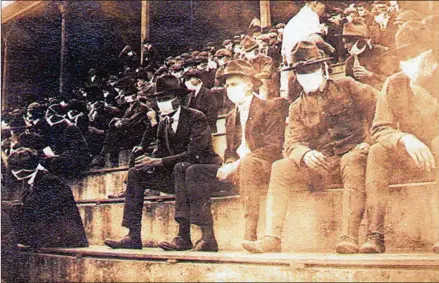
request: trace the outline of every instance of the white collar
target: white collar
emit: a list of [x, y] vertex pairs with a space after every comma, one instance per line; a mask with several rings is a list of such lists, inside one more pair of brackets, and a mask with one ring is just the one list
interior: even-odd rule
[[250, 105], [255, 94], [254, 93], [251, 95], [246, 97], [245, 101], [241, 104], [238, 104], [237, 106], [240, 111], [244, 111], [249, 109]]
[[174, 121], [175, 122], [179, 121], [179, 119], [181, 111], [181, 107], [180, 105], [176, 112], [172, 115], [172, 117]]

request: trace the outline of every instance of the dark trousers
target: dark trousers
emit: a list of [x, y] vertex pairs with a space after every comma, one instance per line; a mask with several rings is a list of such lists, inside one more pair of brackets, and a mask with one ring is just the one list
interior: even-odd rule
[[201, 226], [209, 226], [213, 225], [213, 220], [211, 211], [210, 200], [212, 193], [222, 191], [232, 191], [234, 188], [233, 183], [221, 181], [216, 178], [217, 172], [221, 166], [212, 164], [198, 164], [194, 165], [186, 162], [180, 162], [174, 168], [176, 202], [175, 213], [175, 220], [179, 223], [186, 222]]
[[138, 169], [136, 168], [131, 168], [128, 173], [126, 193], [122, 226], [131, 229], [140, 231], [141, 227], [141, 223], [144, 200], [144, 193], [146, 189], [154, 190], [171, 194], [175, 193], [174, 188], [174, 178], [172, 170], [164, 167], [144, 168], [146, 167]]
[[[367, 163], [366, 185], [367, 199], [368, 229], [368, 233], [377, 233], [384, 234], [384, 222], [388, 196], [389, 184], [404, 181], [417, 181], [424, 179], [434, 180], [438, 175], [438, 169], [434, 172], [429, 173], [417, 168], [414, 162], [407, 152], [405, 147], [398, 145], [397, 148], [386, 147], [379, 142], [371, 147]], [[439, 137], [435, 137], [429, 146], [435, 158], [437, 169], [439, 162]], [[399, 179], [396, 175], [400, 175]]]
[[132, 127], [128, 127], [116, 128], [112, 126], [107, 130], [103, 147], [100, 155], [105, 156], [106, 153], [110, 153], [110, 161], [118, 161], [118, 156], [120, 149], [130, 149], [137, 145], [139, 145], [142, 139], [144, 133], [146, 129], [146, 124], [140, 123]]

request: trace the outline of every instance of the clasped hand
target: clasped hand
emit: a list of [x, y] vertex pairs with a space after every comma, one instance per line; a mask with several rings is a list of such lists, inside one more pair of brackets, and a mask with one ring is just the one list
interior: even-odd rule
[[240, 161], [234, 161], [236, 162], [225, 164], [217, 170], [217, 175], [216, 177], [220, 180], [225, 180], [229, 178], [234, 172], [236, 172], [239, 162]]
[[330, 167], [329, 166], [326, 160], [326, 157], [320, 152], [315, 150], [311, 150], [304, 155], [303, 160], [306, 166], [312, 169], [317, 170], [321, 169], [326, 170]]
[[356, 79], [358, 79], [367, 78], [372, 76], [372, 72], [371, 72], [364, 67], [362, 66], [355, 66], [353, 69], [353, 74]]
[[135, 159], [135, 168], [140, 169], [138, 168], [149, 167], [153, 167], [162, 166], [163, 164], [163, 162], [161, 158], [155, 158], [144, 155], [140, 156]]

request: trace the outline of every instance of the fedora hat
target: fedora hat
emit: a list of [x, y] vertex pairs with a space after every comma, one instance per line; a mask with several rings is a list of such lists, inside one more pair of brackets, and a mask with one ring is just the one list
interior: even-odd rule
[[395, 48], [383, 54], [382, 56], [392, 56], [396, 57], [400, 60], [405, 60], [416, 56], [424, 52], [434, 48], [435, 44], [433, 35], [425, 24], [421, 22], [415, 21], [408, 21], [402, 25], [398, 31], [395, 36]]
[[26, 169], [30, 169], [30, 170], [34, 169], [38, 166], [39, 160], [37, 151], [33, 149], [23, 147], [16, 150], [15, 150], [9, 155], [8, 160], [8, 167], [12, 170]]
[[158, 78], [155, 84], [155, 89], [154, 94], [149, 97], [152, 97], [157, 98], [157, 97], [169, 94], [181, 95], [185, 95], [189, 93], [189, 91], [188, 90], [181, 87], [180, 82], [178, 78], [172, 75], [165, 75]]
[[256, 78], [255, 75], [255, 71], [252, 65], [246, 61], [245, 60], [237, 59], [239, 60], [234, 60], [230, 62], [224, 70], [224, 73], [219, 79], [224, 82], [228, 77], [235, 76], [244, 76], [250, 78], [253, 82], [255, 87], [258, 87], [262, 85], [262, 81]]
[[249, 36], [246, 36], [241, 42], [241, 46], [242, 46], [245, 52], [249, 52], [257, 48], [258, 46], [258, 44], [256, 40]]
[[346, 38], [370, 38], [369, 34], [369, 30], [363, 18], [357, 17], [358, 18], [354, 18], [351, 22], [346, 23], [343, 27], [343, 29], [342, 34], [335, 35], [341, 37]]
[[233, 56], [231, 52], [227, 49], [220, 49], [217, 51], [216, 52], [214, 56], [217, 57], [227, 57], [231, 58]]
[[306, 68], [332, 59], [331, 57], [324, 57], [322, 52], [320, 51], [315, 43], [308, 41], [299, 41], [293, 48], [291, 53], [292, 57], [292, 66], [283, 70], [283, 71], [290, 70], [300, 71]]
[[202, 75], [201, 71], [200, 71], [197, 69], [191, 69], [187, 71], [183, 74], [183, 77], [188, 79], [191, 78], [199, 78], [197, 79], [202, 80]]

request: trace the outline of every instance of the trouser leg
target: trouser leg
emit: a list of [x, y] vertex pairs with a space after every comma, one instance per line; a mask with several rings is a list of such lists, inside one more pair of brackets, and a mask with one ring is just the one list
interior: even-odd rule
[[356, 240], [358, 239], [358, 231], [364, 213], [366, 196], [365, 185], [367, 154], [364, 150], [354, 149], [340, 157], [340, 170], [344, 186], [343, 197], [343, 207], [342, 230], [342, 235], [346, 235]]
[[267, 206], [266, 210], [267, 216], [266, 231], [266, 235], [276, 237], [280, 239], [282, 234], [283, 225], [287, 211], [291, 192], [302, 188], [311, 180], [310, 175], [310, 169], [299, 167], [295, 162], [290, 159], [283, 159], [273, 163], [267, 197]]
[[259, 217], [260, 197], [266, 195], [271, 169], [271, 162], [260, 159], [251, 154], [249, 154], [240, 161], [239, 170], [239, 188], [241, 197], [243, 200], [243, 207], [245, 223], [245, 228], [244, 239], [246, 240], [253, 241], [257, 239], [257, 228]]
[[146, 189], [161, 191], [167, 193], [174, 193], [174, 179], [171, 171], [165, 168], [153, 168], [155, 169], [152, 173], [148, 172], [151, 169], [143, 168], [139, 169], [135, 168], [131, 168], [128, 172], [126, 195], [124, 207], [124, 212], [122, 226], [135, 230], [139, 230], [140, 232], [144, 197], [144, 193]]
[[186, 173], [187, 169], [192, 165], [187, 162], [181, 162], [174, 166], [175, 190], [175, 215], [174, 217], [177, 223], [186, 222], [190, 223], [190, 210], [189, 193], [188, 189], [186, 185]]

